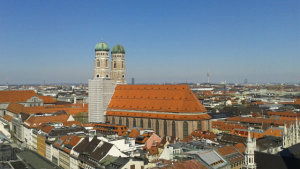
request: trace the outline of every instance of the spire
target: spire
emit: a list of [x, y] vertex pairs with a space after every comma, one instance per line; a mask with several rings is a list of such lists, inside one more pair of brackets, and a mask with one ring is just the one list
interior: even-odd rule
[[248, 128], [248, 137], [247, 142], [250, 142], [251, 140], [250, 132], [251, 132], [250, 128]]

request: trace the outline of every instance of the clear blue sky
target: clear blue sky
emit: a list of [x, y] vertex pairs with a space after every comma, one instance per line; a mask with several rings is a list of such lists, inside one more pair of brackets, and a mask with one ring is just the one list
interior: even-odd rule
[[46, 83], [77, 82], [87, 83], [87, 80], [93, 76], [94, 50], [94, 45], [104, 39], [111, 47], [117, 44], [122, 44], [126, 50], [127, 77], [129, 82], [131, 77], [135, 77], [137, 83], [180, 82], [206, 82], [206, 72], [210, 72], [212, 82], [243, 82], [246, 77], [251, 83], [280, 82], [293, 82], [300, 83], [300, 1], [280, 0], [241, 0], [191, 1], [159, 0], [155, 1], [137, 0], [84, 1], [58, 0], [47, 1], [35, 0], [20, 1], [12, 0], [2, 0], [0, 4], [0, 84], [9, 83], [42, 83], [46, 79]]

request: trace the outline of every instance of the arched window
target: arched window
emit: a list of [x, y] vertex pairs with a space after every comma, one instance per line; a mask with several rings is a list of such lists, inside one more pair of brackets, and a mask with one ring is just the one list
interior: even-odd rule
[[108, 60], [106, 58], [105, 67], [108, 67]]
[[115, 124], [115, 117], [113, 115], [112, 120], [112, 124]]
[[100, 62], [101, 61], [97, 60], [97, 67], [100, 67]]
[[176, 137], [176, 130], [175, 121], [173, 119], [172, 124], [172, 136], [175, 137]]
[[164, 120], [164, 136], [167, 136], [167, 122], [168, 121]]
[[148, 128], [151, 129], [152, 128], [151, 123], [151, 119], [148, 119]]
[[184, 121], [183, 124], [183, 138], [187, 138], [188, 134], [188, 125], [187, 121]]
[[156, 120], [156, 131], [155, 131], [158, 135], [159, 133], [159, 122], [160, 121]]
[[136, 127], [136, 119], [134, 117], [133, 122], [133, 127]]
[[122, 123], [121, 117], [119, 117], [119, 125], [123, 124]]
[[116, 68], [116, 61], [114, 61], [114, 68]]
[[200, 120], [197, 124], [197, 128], [198, 130], [202, 130], [201, 122]]
[[141, 118], [140, 123], [140, 127], [143, 128], [144, 127], [143, 118]]
[[122, 68], [124, 68], [124, 61], [122, 61]]
[[126, 126], [129, 127], [129, 120], [127, 116], [126, 119]]

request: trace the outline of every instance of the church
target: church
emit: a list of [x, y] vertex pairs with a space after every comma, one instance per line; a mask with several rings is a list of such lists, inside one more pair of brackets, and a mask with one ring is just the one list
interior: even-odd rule
[[96, 45], [95, 50], [95, 55], [94, 78], [89, 80], [89, 122], [98, 122], [122, 125], [132, 128], [139, 127], [137, 128], [151, 129], [161, 136], [174, 136], [184, 140], [191, 132], [197, 129], [205, 130], [209, 130], [209, 119], [211, 118], [207, 113], [205, 107], [201, 104], [188, 85], [130, 85], [126, 84], [125, 57], [125, 50], [123, 46], [119, 45], [114, 46], [111, 50], [111, 58], [109, 54], [110, 48], [106, 43], [102, 42]]

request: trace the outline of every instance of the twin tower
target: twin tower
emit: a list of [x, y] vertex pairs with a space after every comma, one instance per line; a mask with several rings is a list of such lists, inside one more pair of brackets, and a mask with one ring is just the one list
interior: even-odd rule
[[111, 62], [110, 59], [110, 54], [109, 56], [110, 49], [107, 43], [103, 42], [101, 42], [95, 45], [95, 58], [94, 75], [94, 79], [102, 78], [105, 79], [109, 79], [113, 80], [118, 84], [126, 84], [126, 80], [125, 61], [125, 50], [123, 46], [119, 45], [114, 46], [111, 50]]

